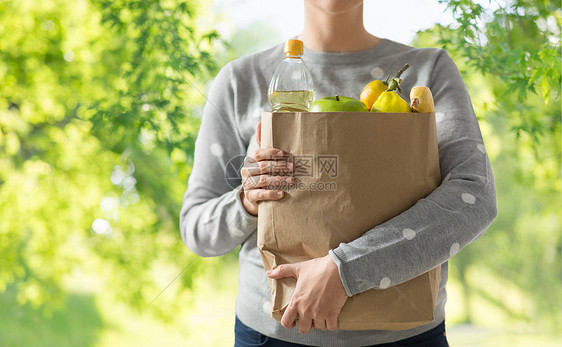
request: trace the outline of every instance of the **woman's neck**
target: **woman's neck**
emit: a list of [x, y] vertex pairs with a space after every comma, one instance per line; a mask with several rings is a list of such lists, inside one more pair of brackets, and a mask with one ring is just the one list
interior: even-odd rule
[[304, 42], [305, 47], [313, 51], [328, 52], [348, 52], [365, 50], [375, 46], [382, 40], [372, 35], [365, 30], [363, 22], [363, 5], [362, 1], [347, 8], [336, 9], [329, 9], [319, 6], [312, 1], [305, 1], [305, 24], [303, 32], [297, 37]]

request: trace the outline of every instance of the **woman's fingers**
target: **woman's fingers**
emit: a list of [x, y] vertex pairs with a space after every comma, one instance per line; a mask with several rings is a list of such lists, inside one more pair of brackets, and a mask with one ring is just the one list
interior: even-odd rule
[[[254, 157], [247, 157], [245, 165], [241, 170], [242, 182], [245, 191], [249, 191], [253, 189], [262, 188], [270, 190], [280, 190], [294, 183], [294, 178], [290, 176], [283, 176], [293, 171], [294, 167], [293, 163], [282, 160], [265, 160], [255, 161]], [[278, 158], [276, 154], [280, 151], [276, 149], [260, 149], [255, 151], [255, 157], [259, 158]], [[250, 200], [258, 194], [248, 194], [247, 196]], [[264, 196], [266, 198], [260, 200], [270, 199], [270, 196]], [[264, 195], [261, 192], [260, 196]]]
[[338, 328], [338, 321], [337, 316], [331, 316], [326, 319], [326, 326], [328, 330], [337, 330]]
[[297, 313], [296, 309], [290, 304], [289, 305], [283, 315], [281, 320], [281, 324], [286, 328], [291, 329], [296, 325]]
[[248, 191], [254, 189], [260, 188], [264, 188], [270, 190], [278, 190], [286, 188], [294, 182], [294, 177], [290, 176], [278, 176], [262, 175], [257, 176], [252, 176], [243, 181], [244, 190]]
[[327, 329], [326, 320], [322, 318], [318, 318], [320, 319], [314, 319], [313, 322], [313, 328], [315, 328], [319, 330], [325, 330]]
[[[252, 215], [257, 215], [258, 211], [257, 202], [267, 200], [280, 200], [284, 195], [283, 189], [288, 187], [294, 183], [294, 178], [285, 175], [293, 171], [295, 165], [284, 160], [284, 152], [275, 148], [262, 149], [260, 148], [255, 150], [252, 154], [246, 157], [241, 172], [243, 191], [240, 196], [245, 209]], [[257, 125], [256, 134], [258, 141], [258, 145], [260, 144], [259, 137], [261, 137], [261, 122]]]
[[288, 174], [293, 170], [294, 164], [290, 162], [282, 161], [262, 161], [255, 163], [248, 166], [244, 166], [241, 170], [241, 176], [244, 178], [248, 178], [251, 176], [255, 176], [265, 174]]
[[255, 202], [267, 200], [277, 200], [281, 199], [284, 195], [284, 191], [280, 190], [254, 189], [252, 189], [244, 192], [247, 199], [252, 202]]
[[247, 160], [251, 162], [258, 162], [264, 160], [276, 160], [283, 159], [284, 155], [283, 151], [275, 148], [271, 148], [265, 149], [260, 148], [255, 150], [254, 150], [251, 155], [247, 157]]
[[310, 331], [312, 327], [312, 319], [309, 317], [303, 316], [299, 316], [298, 327], [298, 331], [302, 334], [308, 334]]

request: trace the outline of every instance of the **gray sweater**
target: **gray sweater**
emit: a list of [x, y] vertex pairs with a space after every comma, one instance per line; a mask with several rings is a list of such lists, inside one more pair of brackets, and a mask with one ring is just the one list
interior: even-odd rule
[[338, 266], [341, 280], [349, 296], [374, 288], [383, 288], [404, 282], [442, 264], [441, 280], [434, 322], [406, 331], [312, 331], [305, 336], [294, 329], [287, 329], [270, 317], [270, 289], [256, 244], [257, 219], [246, 212], [240, 201], [240, 179], [232, 176], [231, 159], [244, 155], [256, 147], [255, 128], [263, 110], [271, 110], [267, 98], [267, 89], [274, 70], [283, 58], [282, 45], [232, 61], [221, 70], [213, 82], [203, 114], [201, 127], [195, 145], [194, 161], [180, 215], [180, 226], [182, 238], [189, 249], [204, 257], [225, 255], [240, 245], [238, 294], [236, 304], [236, 315], [246, 325], [268, 336], [300, 344], [328, 346], [358, 346], [391, 342], [422, 333], [438, 325], [445, 318], [444, 307], [446, 300], [447, 260], [482, 235], [496, 215], [496, 196], [492, 170], [467, 90], [456, 66], [446, 51], [433, 48], [418, 49], [386, 39], [367, 51], [344, 53], [327, 53], [305, 50], [303, 58], [313, 76], [317, 98], [338, 94], [357, 98], [363, 87], [371, 80], [393, 75], [407, 62], [411, 67], [402, 74], [402, 95], [407, 97], [414, 86], [428, 86], [434, 93], [442, 184], [428, 196], [403, 213], [372, 229], [354, 241], [341, 244], [329, 253]]

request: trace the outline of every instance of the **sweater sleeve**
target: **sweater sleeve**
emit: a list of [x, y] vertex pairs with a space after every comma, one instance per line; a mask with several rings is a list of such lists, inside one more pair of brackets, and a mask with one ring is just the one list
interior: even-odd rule
[[463, 248], [481, 236], [497, 214], [495, 185], [491, 167], [467, 89], [456, 66], [446, 51], [441, 50], [436, 59], [430, 82], [435, 101], [440, 166], [442, 178], [442, 184], [425, 198], [421, 199], [413, 206], [399, 215], [373, 228], [358, 238], [348, 243], [342, 243], [336, 248], [330, 251], [330, 255], [337, 264], [343, 284], [349, 296], [374, 288], [383, 289], [409, 280], [422, 274], [443, 263]]
[[243, 139], [235, 115], [235, 89], [232, 84], [232, 69], [229, 63], [217, 75], [209, 92], [203, 113], [201, 125], [195, 145], [193, 168], [188, 181], [188, 186], [184, 195], [180, 216], [180, 228], [183, 241], [190, 250], [201, 256], [219, 256], [230, 252], [243, 242], [257, 227], [257, 218], [247, 213], [240, 200], [241, 182], [238, 167], [246, 153], [247, 145]]

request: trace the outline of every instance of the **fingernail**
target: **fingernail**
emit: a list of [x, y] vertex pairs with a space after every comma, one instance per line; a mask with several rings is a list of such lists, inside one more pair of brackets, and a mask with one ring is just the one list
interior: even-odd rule
[[268, 275], [269, 275], [273, 272], [271, 270], [267, 270], [266, 273]]
[[276, 154], [278, 156], [283, 156], [283, 152], [281, 151], [277, 151]]
[[277, 194], [278, 196], [282, 196], [283, 194], [283, 192], [282, 191], [278, 191]]

